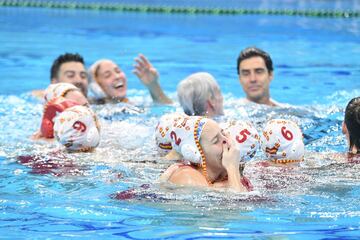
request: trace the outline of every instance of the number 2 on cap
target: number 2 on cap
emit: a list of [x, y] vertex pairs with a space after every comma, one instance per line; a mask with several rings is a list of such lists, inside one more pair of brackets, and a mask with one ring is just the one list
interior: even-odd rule
[[181, 138], [177, 138], [177, 136], [175, 132], [173, 130], [170, 134], [171, 139], [174, 139], [175, 140], [175, 144], [179, 146], [181, 142]]

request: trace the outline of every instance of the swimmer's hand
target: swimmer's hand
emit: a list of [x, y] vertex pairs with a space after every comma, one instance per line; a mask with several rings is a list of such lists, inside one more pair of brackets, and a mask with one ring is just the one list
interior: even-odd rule
[[[240, 161], [239, 157], [240, 155], [239, 151], [235, 146], [234, 142], [232, 141], [228, 142], [228, 141], [223, 143], [223, 149], [222, 164], [225, 169], [234, 168], [239, 169], [239, 165]], [[230, 138], [227, 139], [231, 140]]]
[[242, 177], [239, 171], [240, 160], [239, 158], [240, 156], [239, 151], [235, 146], [234, 142], [232, 141], [230, 142], [225, 142], [223, 143], [223, 147], [222, 164], [226, 170], [228, 175], [228, 182], [229, 188], [239, 192], [248, 192], [247, 188], [243, 185], [242, 181]]
[[148, 89], [154, 102], [164, 104], [172, 104], [173, 102], [170, 98], [166, 96], [161, 87], [159, 81], [159, 74], [157, 70], [145, 56], [141, 54], [139, 54], [139, 56], [135, 59], [136, 65], [135, 63], [133, 72], [142, 82]]
[[150, 61], [143, 55], [139, 53], [139, 56], [135, 58], [135, 63], [133, 73], [141, 80], [143, 84], [149, 88], [152, 88], [158, 85], [159, 74], [156, 68], [154, 68]]

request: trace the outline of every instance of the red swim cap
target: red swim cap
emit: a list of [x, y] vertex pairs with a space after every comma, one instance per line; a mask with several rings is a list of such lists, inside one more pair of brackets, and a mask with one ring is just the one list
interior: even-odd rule
[[54, 138], [54, 132], [53, 128], [54, 124], [53, 119], [55, 117], [57, 113], [61, 113], [62, 112], [66, 109], [80, 104], [70, 100], [65, 100], [59, 103], [50, 103], [45, 106], [41, 125], [41, 135], [46, 138]]

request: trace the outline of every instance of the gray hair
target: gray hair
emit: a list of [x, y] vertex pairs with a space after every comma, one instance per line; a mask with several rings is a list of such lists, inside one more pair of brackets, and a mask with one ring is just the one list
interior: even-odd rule
[[198, 116], [205, 115], [206, 111], [206, 101], [210, 98], [214, 98], [216, 93], [216, 92], [220, 92], [220, 88], [214, 77], [210, 74], [206, 72], [199, 72], [190, 75], [179, 83], [177, 87], [177, 93], [179, 101], [184, 111], [188, 115], [196, 115]]

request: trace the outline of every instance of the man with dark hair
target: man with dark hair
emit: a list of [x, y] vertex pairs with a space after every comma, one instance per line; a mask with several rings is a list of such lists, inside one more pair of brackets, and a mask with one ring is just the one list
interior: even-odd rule
[[[88, 88], [88, 77], [83, 58], [82, 56], [76, 53], [75, 54], [69, 53], [65, 53], [65, 54], [58, 56], [54, 61], [51, 67], [50, 74], [50, 80], [51, 84], [56, 83], [70, 83], [74, 85], [80, 89], [84, 96], [87, 96]], [[44, 90], [34, 90], [32, 95], [42, 98], [44, 94]]]
[[258, 48], [254, 47], [249, 47], [243, 50], [242, 50], [237, 60], [237, 71], [239, 78], [241, 84], [246, 95], [246, 101], [273, 106], [279, 105], [280, 104], [270, 98], [270, 92], [269, 87], [271, 82], [273, 78], [273, 65], [272, 60], [268, 53]]
[[86, 69], [85, 69], [83, 57], [79, 54], [65, 53], [54, 60], [50, 73], [51, 83], [57, 83], [61, 82], [70, 83], [74, 85], [80, 89], [85, 96], [87, 96], [88, 86], [88, 78]]

